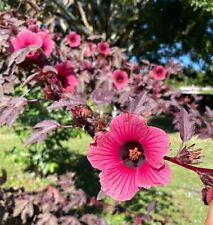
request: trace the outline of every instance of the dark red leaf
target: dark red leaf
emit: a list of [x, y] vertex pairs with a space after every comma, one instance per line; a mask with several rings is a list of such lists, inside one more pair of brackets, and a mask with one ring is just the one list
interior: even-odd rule
[[86, 103], [86, 99], [79, 95], [69, 94], [64, 94], [60, 100], [53, 103], [48, 107], [49, 110], [63, 108], [63, 107], [67, 107], [72, 108], [79, 105], [85, 105]]
[[203, 200], [205, 205], [208, 205], [212, 200], [213, 202], [213, 187], [207, 187], [203, 189], [202, 192], [202, 198]]
[[195, 124], [193, 120], [191, 118], [188, 112], [183, 108], [182, 108], [180, 112], [180, 134], [181, 140], [185, 142], [186, 141], [190, 140], [190, 139], [193, 135], [195, 131]]
[[31, 75], [27, 77], [27, 78], [23, 84], [23, 86], [29, 83], [30, 82], [35, 80], [36, 81], [43, 81], [48, 80], [46, 79], [53, 77], [51, 76], [57, 75], [57, 72], [54, 67], [49, 66], [45, 66], [41, 69], [43, 70], [38, 71]]
[[34, 209], [32, 201], [28, 199], [16, 199], [15, 204], [15, 208], [13, 214], [14, 217], [16, 217], [20, 215], [23, 222], [24, 223], [26, 223], [27, 219], [32, 217], [34, 212]]
[[150, 202], [147, 208], [147, 212], [149, 213], [153, 211], [154, 211], [155, 207], [156, 207], [156, 203], [153, 201], [151, 202]]
[[148, 112], [151, 112], [151, 106], [149, 100], [149, 99], [146, 92], [143, 92], [140, 94], [134, 99], [130, 97], [129, 98], [129, 103], [127, 109], [128, 112], [139, 114], [144, 114]]
[[47, 136], [50, 133], [56, 130], [56, 129], [61, 127], [61, 126], [57, 121], [53, 120], [43, 120], [45, 121], [40, 122], [34, 126], [34, 131], [27, 141], [26, 143], [27, 145], [32, 144], [36, 142], [40, 142], [44, 140]]
[[5, 125], [12, 126], [15, 121], [21, 113], [23, 113], [25, 107], [27, 103], [27, 99], [23, 97], [3, 97], [1, 98], [0, 107], [0, 126]]
[[213, 117], [213, 110], [211, 109], [207, 106], [206, 107], [206, 115], [210, 118], [212, 119]]

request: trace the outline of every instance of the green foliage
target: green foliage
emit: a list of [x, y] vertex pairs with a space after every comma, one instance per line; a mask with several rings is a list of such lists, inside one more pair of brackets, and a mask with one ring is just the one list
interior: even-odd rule
[[[67, 148], [63, 146], [62, 142], [74, 137], [81, 135], [81, 131], [76, 129], [60, 129], [48, 137], [44, 142], [31, 146], [27, 146], [27, 153], [23, 154], [17, 154], [16, 160], [25, 165], [27, 170], [29, 170], [37, 175], [44, 176], [53, 173], [61, 173], [66, 172], [69, 162], [70, 152], [68, 152]], [[25, 111], [20, 117], [14, 127], [15, 131], [18, 135], [22, 141], [24, 143], [30, 134], [32, 127], [39, 122], [44, 119], [54, 119], [65, 125], [72, 122], [71, 114], [67, 113], [63, 110], [60, 110], [52, 112], [47, 110], [48, 102], [43, 97], [42, 93], [37, 89], [31, 91], [28, 95], [29, 99], [33, 99], [35, 97], [41, 99], [42, 103], [38, 101], [30, 104]], [[15, 89], [15, 94], [22, 93], [26, 92], [25, 88]], [[14, 148], [13, 153], [19, 152], [20, 151]]]
[[1, 1], [0, 4], [0, 11], [7, 10], [11, 9], [10, 8], [9, 3], [8, 5], [8, 1]]
[[211, 0], [191, 0], [192, 7], [193, 5], [197, 10], [197, 8], [201, 8], [205, 11], [209, 12], [213, 12], [213, 1]]

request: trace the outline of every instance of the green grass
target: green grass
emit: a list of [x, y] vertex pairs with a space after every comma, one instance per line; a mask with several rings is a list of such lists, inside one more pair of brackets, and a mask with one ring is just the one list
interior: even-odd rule
[[[184, 209], [185, 215], [189, 217], [191, 221], [186, 224], [189, 225], [196, 225], [194, 224], [200, 225], [204, 224], [205, 218], [206, 217], [208, 208], [204, 206], [201, 200], [201, 194], [200, 192], [203, 186], [199, 178], [196, 174], [191, 171], [185, 169], [175, 165], [171, 165], [171, 163], [169, 163], [172, 169], [173, 174], [173, 178], [171, 183], [166, 187], [167, 190], [173, 193], [174, 197], [174, 201], [175, 201]], [[199, 166], [211, 168], [212, 167], [213, 157], [212, 150], [213, 152], [213, 141], [210, 139], [202, 140], [195, 137], [188, 143], [196, 143], [197, 148], [202, 148], [205, 156], [202, 161], [203, 161]], [[180, 141], [177, 133], [173, 134], [170, 134], [171, 150], [172, 148], [171, 155], [175, 155], [179, 146]], [[184, 220], [179, 223], [185, 225]]]
[[[172, 193], [173, 197], [172, 201], [184, 211], [184, 215], [178, 218], [177, 219], [179, 225], [202, 225], [204, 222], [208, 208], [202, 204], [200, 191], [202, 187], [202, 185], [197, 175], [178, 166], [170, 164], [173, 174], [173, 178], [171, 183], [163, 189], [169, 193]], [[17, 161], [17, 154], [19, 154], [19, 158], [25, 158], [27, 153], [26, 148], [20, 140], [10, 128], [0, 128], [0, 154], [1, 168], [5, 168], [8, 173], [8, 179], [5, 185], [7, 187], [11, 186], [16, 187], [23, 186], [28, 190], [36, 190], [44, 188], [50, 181], [46, 178], [36, 178], [31, 174], [25, 171], [24, 170], [24, 163]], [[89, 177], [94, 176], [95, 182], [98, 182], [97, 177], [97, 173], [95, 174], [92, 168], [84, 167], [86, 165], [88, 165], [85, 157], [88, 144], [92, 139], [84, 134], [82, 138], [77, 138], [73, 139], [63, 144], [73, 151], [73, 163], [70, 167], [70, 170], [74, 168], [77, 173], [85, 170], [86, 173], [83, 172], [77, 184], [82, 187], [89, 185], [84, 181]], [[197, 148], [202, 148], [205, 157], [201, 166], [210, 167], [212, 166], [213, 156], [212, 152], [213, 150], [213, 143], [211, 139], [202, 140], [195, 137], [189, 143], [196, 143]], [[178, 149], [180, 141], [177, 133], [172, 133], [170, 136], [171, 148], [172, 150], [170, 154], [174, 156]], [[113, 224], [122, 224], [123, 215], [114, 217], [107, 213], [106, 218]], [[91, 187], [88, 191], [93, 194], [97, 193], [99, 186], [95, 189]]]

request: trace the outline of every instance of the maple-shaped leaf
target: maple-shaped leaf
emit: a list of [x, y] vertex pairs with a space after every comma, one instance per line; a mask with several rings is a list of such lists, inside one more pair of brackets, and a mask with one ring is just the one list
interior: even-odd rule
[[114, 67], [120, 69], [123, 61], [125, 61], [127, 57], [126, 56], [124, 52], [125, 52], [125, 49], [121, 49], [117, 47], [113, 47], [112, 49], [111, 47], [112, 58], [112, 62], [111, 62]]
[[105, 90], [104, 90], [100, 88], [95, 90], [94, 90], [92, 94], [92, 98], [94, 103], [98, 105], [99, 104], [104, 104], [112, 102], [114, 99], [115, 95], [113, 91]]
[[72, 108], [79, 105], [86, 105], [86, 101], [85, 98], [79, 95], [73, 94], [66, 94], [62, 95], [61, 99], [58, 101], [53, 102], [48, 108], [49, 110], [63, 108], [63, 107], [67, 107], [71, 109]]
[[179, 120], [180, 134], [181, 140], [185, 142], [186, 141], [190, 140], [190, 139], [193, 135], [195, 131], [195, 123], [190, 116], [190, 115], [183, 107], [180, 111], [179, 117], [180, 116]]
[[75, 207], [79, 207], [85, 204], [86, 202], [86, 196], [84, 192], [80, 189], [78, 190], [77, 190], [71, 194], [70, 193], [71, 199], [71, 201], [69, 203], [69, 207], [71, 208]]
[[213, 109], [210, 109], [207, 105], [206, 107], [206, 115], [210, 118], [212, 119], [213, 117]]
[[45, 120], [40, 122], [34, 126], [34, 131], [27, 141], [26, 143], [27, 145], [32, 144], [36, 142], [40, 142], [44, 140], [47, 136], [50, 133], [56, 130], [56, 129], [61, 127], [61, 126], [57, 121], [53, 120]]
[[139, 114], [146, 114], [147, 112], [151, 112], [151, 105], [148, 97], [146, 92], [143, 92], [139, 94], [135, 99], [131, 97], [129, 97], [129, 103], [127, 109], [128, 112]]
[[28, 218], [32, 218], [34, 213], [34, 209], [33, 205], [32, 200], [26, 199], [16, 199], [15, 202], [15, 208], [13, 214], [14, 217], [16, 217], [20, 215], [21, 219], [22, 219], [23, 223], [27, 223], [26, 222]]
[[167, 72], [169, 74], [177, 74], [181, 72], [183, 67], [182, 66], [180, 63], [176, 63], [172, 60], [170, 60], [166, 66]]
[[58, 225], [58, 220], [53, 214], [47, 213], [42, 213], [44, 214], [40, 214], [38, 217], [38, 220], [36, 224], [37, 225]]
[[0, 126], [5, 125], [12, 126], [13, 124], [21, 113], [23, 113], [24, 109], [24, 108], [27, 104], [27, 99], [23, 97], [2, 97], [0, 103]]

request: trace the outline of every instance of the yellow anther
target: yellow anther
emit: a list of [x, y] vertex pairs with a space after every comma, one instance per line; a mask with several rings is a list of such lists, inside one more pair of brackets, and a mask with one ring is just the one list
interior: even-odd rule
[[142, 153], [139, 151], [137, 147], [133, 148], [135, 149], [129, 149], [129, 156], [130, 160], [134, 161], [135, 160], [139, 159], [139, 157], [140, 157]]

